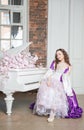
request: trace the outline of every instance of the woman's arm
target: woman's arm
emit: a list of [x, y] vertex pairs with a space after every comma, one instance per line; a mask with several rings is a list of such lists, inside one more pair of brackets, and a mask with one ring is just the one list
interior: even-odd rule
[[47, 79], [47, 83], [46, 81], [48, 87], [52, 86], [51, 85], [51, 77], [50, 75]]
[[69, 70], [65, 73], [62, 75], [63, 84], [65, 93], [68, 95], [66, 96], [73, 96], [71, 84], [70, 77], [70, 73], [72, 68], [73, 67], [69, 66]]

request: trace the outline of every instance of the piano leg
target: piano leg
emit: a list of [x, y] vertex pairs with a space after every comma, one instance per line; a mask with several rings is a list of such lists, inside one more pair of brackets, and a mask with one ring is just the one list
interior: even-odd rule
[[7, 93], [6, 95], [6, 99], [5, 97], [4, 99], [6, 103], [6, 105], [7, 113], [6, 111], [7, 115], [11, 115], [12, 111], [12, 106], [14, 98], [13, 96], [12, 98], [13, 93]]

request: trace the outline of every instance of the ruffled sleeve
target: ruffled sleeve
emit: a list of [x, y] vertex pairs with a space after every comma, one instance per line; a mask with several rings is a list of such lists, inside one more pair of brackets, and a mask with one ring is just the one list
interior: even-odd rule
[[53, 70], [52, 69], [48, 69], [43, 78], [44, 78], [44, 79], [49, 77], [53, 74]]
[[53, 60], [50, 66], [50, 69], [54, 70], [55, 68], [55, 61]]
[[44, 79], [49, 77], [53, 74], [55, 66], [55, 61], [53, 60], [50, 66], [50, 67], [47, 71], [43, 77]]
[[67, 74], [63, 74], [62, 77], [63, 84], [65, 93], [68, 95], [66, 96], [73, 96], [73, 94], [71, 86], [70, 76]]

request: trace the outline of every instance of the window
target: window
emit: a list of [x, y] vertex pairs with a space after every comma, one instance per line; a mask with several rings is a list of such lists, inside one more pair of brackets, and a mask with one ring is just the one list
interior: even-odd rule
[[25, 44], [27, 39], [27, 22], [26, 24], [27, 20], [26, 21], [27, 17], [27, 6], [26, 8], [27, 4], [27, 0], [0, 0], [0, 49], [1, 51], [6, 50], [13, 48], [15, 48], [22, 45], [23, 44]]

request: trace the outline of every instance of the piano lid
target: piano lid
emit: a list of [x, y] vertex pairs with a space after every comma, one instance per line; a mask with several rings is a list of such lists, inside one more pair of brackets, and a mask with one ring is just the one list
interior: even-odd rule
[[[11, 48], [11, 49], [6, 51], [7, 54], [13, 56], [17, 55], [17, 54], [22, 52], [24, 50], [31, 44], [33, 43], [31, 42], [24, 44], [23, 45], [16, 48]], [[4, 52], [2, 51], [0, 51], [0, 58], [3, 58], [4, 56]]]

